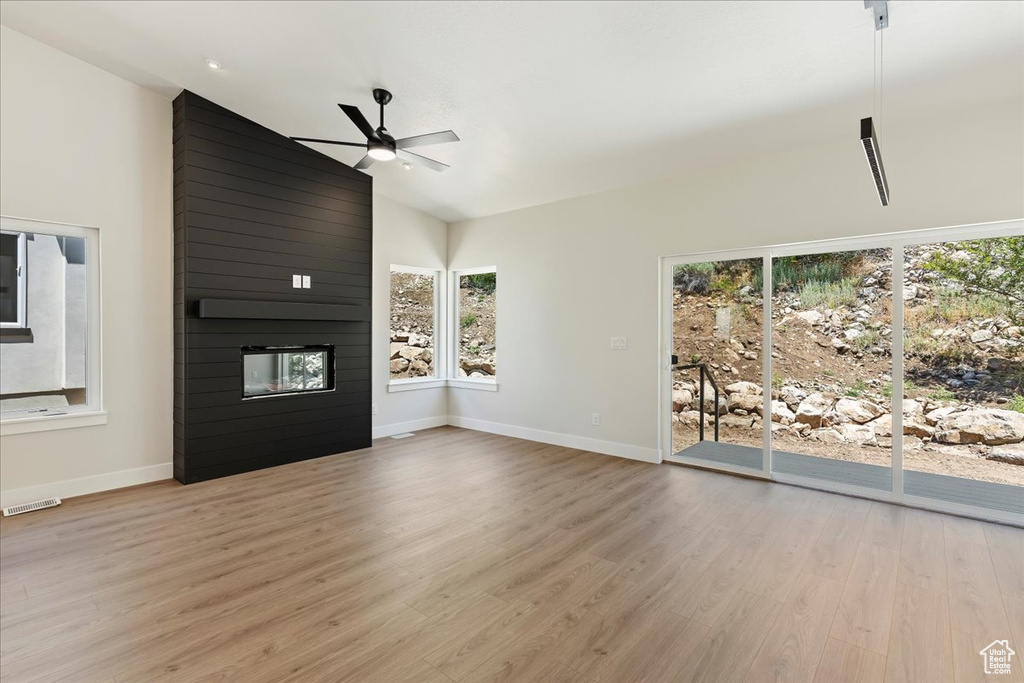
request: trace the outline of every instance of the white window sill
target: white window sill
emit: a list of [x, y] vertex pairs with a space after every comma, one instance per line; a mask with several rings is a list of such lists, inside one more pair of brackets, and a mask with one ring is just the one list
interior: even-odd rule
[[494, 392], [498, 391], [498, 384], [496, 380], [480, 379], [469, 379], [462, 378], [458, 379], [452, 379], [448, 380], [448, 387]]
[[54, 430], [102, 425], [107, 423], [107, 413], [103, 411], [71, 413], [60, 415], [47, 415], [28, 417], [9, 418], [0, 421], [0, 436], [4, 436]]
[[456, 379], [450, 379], [424, 378], [422, 379], [390, 380], [387, 387], [389, 393], [446, 387], [496, 392], [498, 388], [497, 380], [475, 379], [460, 378]]
[[438, 388], [447, 386], [447, 381], [443, 379], [431, 378], [425, 378], [421, 379], [391, 380], [388, 384], [388, 393], [400, 392], [424, 389]]

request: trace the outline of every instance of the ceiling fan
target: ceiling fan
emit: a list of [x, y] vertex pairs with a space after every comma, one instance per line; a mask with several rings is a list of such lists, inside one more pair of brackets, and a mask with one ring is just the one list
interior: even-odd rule
[[346, 142], [314, 138], [292, 137], [294, 141], [322, 143], [355, 147], [366, 147], [367, 154], [353, 167], [357, 169], [365, 169], [376, 161], [389, 161], [398, 158], [406, 162], [406, 168], [412, 168], [408, 164], [418, 164], [437, 171], [443, 171], [450, 166], [438, 161], [407, 151], [409, 148], [449, 142], [457, 142], [461, 139], [451, 130], [395, 139], [384, 126], [384, 108], [392, 99], [392, 95], [389, 91], [377, 88], [373, 90], [373, 98], [380, 108], [380, 126], [374, 129], [357, 107], [352, 105], [337, 104], [352, 121], [366, 138], [366, 143]]

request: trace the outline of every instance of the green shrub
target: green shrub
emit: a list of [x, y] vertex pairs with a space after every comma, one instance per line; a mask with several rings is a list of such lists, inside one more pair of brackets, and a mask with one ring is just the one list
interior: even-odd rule
[[463, 288], [481, 290], [486, 293], [493, 293], [496, 288], [496, 273], [479, 273], [481, 274], [465, 275], [461, 277], [460, 287]]
[[927, 397], [932, 400], [941, 401], [946, 401], [954, 399], [955, 395], [950, 391], [944, 387], [940, 387], [933, 390], [927, 394]]
[[861, 336], [853, 340], [854, 345], [861, 350], [866, 350], [876, 345], [879, 341], [881, 337], [880, 333], [874, 329], [866, 329]]
[[773, 373], [772, 380], [771, 384], [773, 388], [780, 389], [784, 384], [784, 378], [780, 375]]
[[851, 307], [857, 302], [857, 280], [853, 278], [847, 278], [836, 282], [808, 281], [801, 287], [799, 297], [802, 305], [806, 308], [816, 308], [820, 306], [831, 308], [837, 308], [843, 306]]
[[1006, 406], [1007, 409], [1018, 412], [1024, 413], [1024, 396], [1015, 393], [1009, 400]]
[[715, 264], [708, 262], [681, 265], [675, 266], [673, 270], [673, 284], [676, 289], [683, 293], [705, 294], [709, 291], [711, 282], [715, 272]]
[[[920, 389], [911, 379], [904, 379], [904, 397], [912, 397], [919, 393]], [[892, 397], [892, 382], [888, 382], [881, 388], [881, 392], [887, 399]]]
[[868, 388], [867, 384], [862, 379], [857, 379], [852, 385], [845, 390], [845, 395], [852, 398], [857, 398], [864, 394]]
[[473, 313], [467, 313], [461, 317], [460, 321], [460, 325], [462, 329], [466, 329], [477, 322], [477, 316]]

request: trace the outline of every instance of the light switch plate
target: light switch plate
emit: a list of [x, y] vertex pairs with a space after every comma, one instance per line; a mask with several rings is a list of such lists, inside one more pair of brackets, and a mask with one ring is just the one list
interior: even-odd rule
[[298, 274], [292, 274], [292, 288], [302, 288], [302, 276]]
[[627, 338], [623, 337], [613, 337], [610, 341], [610, 346], [611, 350], [627, 350]]
[[311, 276], [307, 275], [302, 275], [302, 288], [308, 289], [311, 288]]

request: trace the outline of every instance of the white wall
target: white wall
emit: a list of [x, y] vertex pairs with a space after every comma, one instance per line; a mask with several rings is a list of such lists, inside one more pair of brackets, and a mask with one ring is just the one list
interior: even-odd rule
[[[499, 276], [497, 351], [500, 389], [495, 393], [450, 389], [449, 408], [453, 423], [583, 445], [595, 450], [648, 459], [658, 458], [658, 260], [660, 256], [1019, 218], [1024, 216], [1024, 112], [1019, 99], [889, 129], [879, 139], [893, 199], [888, 209], [879, 206], [862, 151], [853, 134], [857, 118], [852, 114], [848, 134], [835, 141], [632, 187], [452, 224], [449, 231], [449, 268], [497, 264]], [[609, 350], [610, 336], [628, 336], [627, 352]], [[591, 412], [601, 412], [601, 427], [590, 426]], [[579, 438], [599, 440], [588, 445]]]
[[379, 413], [373, 417], [373, 437], [447, 424], [447, 393], [444, 387], [392, 393], [388, 393], [390, 326], [390, 268], [391, 264], [445, 270], [447, 257], [447, 225], [440, 220], [376, 193], [373, 197], [374, 224], [373, 247], [372, 359], [373, 401]]
[[108, 422], [104, 425], [0, 437], [0, 486], [4, 505], [40, 494], [68, 495], [171, 476], [172, 410], [172, 154], [170, 101], [9, 29], [0, 26], [0, 214], [96, 227], [101, 234], [103, 365], [104, 393]]

